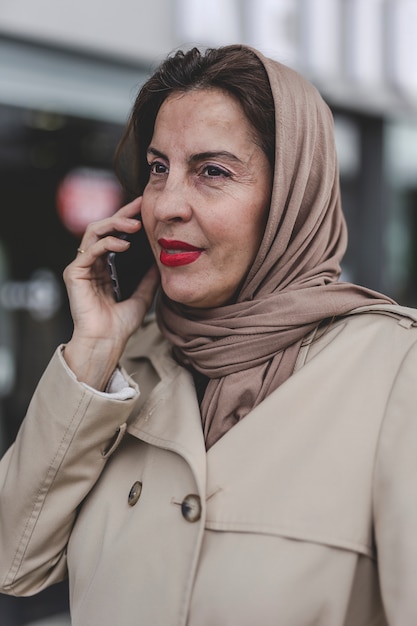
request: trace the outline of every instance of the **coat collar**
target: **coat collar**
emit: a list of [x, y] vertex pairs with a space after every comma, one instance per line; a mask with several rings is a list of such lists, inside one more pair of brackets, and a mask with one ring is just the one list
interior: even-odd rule
[[[133, 411], [128, 426], [129, 433], [150, 444], [175, 452], [185, 459], [193, 471], [200, 492], [205, 492], [206, 478], [206, 453], [199, 408], [193, 380], [191, 374], [176, 363], [172, 356], [171, 345], [161, 335], [154, 320], [150, 319], [128, 345], [125, 354], [127, 372], [133, 376], [139, 362], [143, 368], [152, 368], [160, 380], [149, 393], [145, 401], [139, 409]], [[141, 386], [140, 375], [138, 375], [139, 390]]]

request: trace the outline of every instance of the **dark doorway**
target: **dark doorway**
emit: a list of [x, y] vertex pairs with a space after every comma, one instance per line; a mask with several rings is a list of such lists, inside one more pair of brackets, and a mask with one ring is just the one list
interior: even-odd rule
[[[4, 354], [10, 354], [14, 370], [14, 384], [2, 395], [0, 387], [1, 454], [14, 439], [38, 380], [57, 345], [68, 340], [71, 330], [71, 320], [62, 281], [62, 271], [74, 256], [80, 239], [68, 230], [62, 222], [57, 211], [56, 195], [59, 184], [68, 173], [77, 168], [88, 168], [112, 171], [113, 155], [123, 129], [117, 124], [66, 116], [57, 113], [0, 106], [0, 191], [1, 213], [0, 242], [0, 290], [0, 318], [2, 325], [0, 344]], [[68, 593], [66, 583], [60, 583], [31, 598], [14, 598], [0, 595], [0, 623], [9, 626], [18, 626], [66, 611], [68, 607]], [[41, 293], [38, 311], [34, 310], [24, 298], [37, 281], [50, 289]], [[55, 290], [48, 313], [46, 299], [51, 297], [51, 289]]]

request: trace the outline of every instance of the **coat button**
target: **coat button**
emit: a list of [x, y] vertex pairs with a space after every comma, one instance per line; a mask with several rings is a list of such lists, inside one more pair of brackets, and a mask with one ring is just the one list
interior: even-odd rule
[[140, 481], [136, 481], [132, 486], [129, 493], [128, 498], [128, 503], [130, 506], [134, 506], [138, 501], [140, 497], [142, 489], [142, 484]]
[[197, 495], [191, 494], [186, 496], [181, 504], [181, 511], [183, 516], [185, 520], [191, 523], [195, 522], [199, 520], [201, 516], [201, 510], [202, 510], [200, 497]]

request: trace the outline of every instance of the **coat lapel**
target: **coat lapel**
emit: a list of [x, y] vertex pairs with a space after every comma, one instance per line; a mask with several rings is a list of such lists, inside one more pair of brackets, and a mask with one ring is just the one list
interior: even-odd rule
[[[126, 368], [141, 386], [140, 370], [152, 367], [159, 380], [155, 387], [146, 394], [147, 398], [138, 411], [132, 413], [127, 429], [129, 433], [152, 445], [172, 451], [184, 458], [192, 470], [201, 493], [205, 493], [206, 477], [206, 454], [200, 414], [194, 383], [191, 374], [175, 362], [171, 355], [170, 345], [156, 334], [153, 324], [152, 328], [145, 329], [145, 333], [141, 335], [141, 340], [128, 348]], [[158, 342], [153, 341], [158, 336]], [[142, 365], [138, 367], [140, 360]]]

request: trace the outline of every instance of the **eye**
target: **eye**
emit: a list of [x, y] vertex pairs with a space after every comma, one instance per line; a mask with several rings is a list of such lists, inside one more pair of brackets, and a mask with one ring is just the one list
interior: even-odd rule
[[207, 177], [212, 178], [224, 177], [226, 178], [230, 177], [230, 173], [226, 170], [218, 166], [212, 165], [206, 165], [203, 170], [203, 174]]
[[163, 175], [168, 173], [168, 167], [161, 162], [159, 161], [156, 161], [149, 163], [150, 171], [151, 174], [158, 175]]

